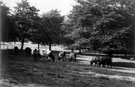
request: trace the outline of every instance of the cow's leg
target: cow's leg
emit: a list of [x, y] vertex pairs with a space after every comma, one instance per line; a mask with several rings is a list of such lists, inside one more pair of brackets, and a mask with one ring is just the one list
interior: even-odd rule
[[48, 60], [51, 61], [51, 57], [48, 56]]
[[60, 60], [59, 55], [58, 57], [59, 62]]
[[93, 65], [93, 63], [94, 62], [90, 61], [90, 64]]
[[53, 63], [55, 60], [55, 58], [53, 56], [52, 59]]
[[59, 61], [62, 61], [63, 59], [63, 57], [59, 57]]
[[62, 57], [64, 58], [64, 61], [66, 61], [66, 56]]
[[108, 58], [106, 62], [108, 67], [110, 67], [111, 63], [111, 59], [109, 57], [109, 60]]
[[64, 57], [61, 57], [62, 61], [64, 61]]
[[109, 62], [108, 65], [108, 67], [111, 67], [111, 62]]
[[65, 61], [64, 55], [62, 58], [63, 61]]
[[74, 57], [74, 62], [76, 62], [76, 57]]
[[33, 54], [33, 59], [35, 63], [36, 61], [36, 56], [37, 55]]
[[28, 57], [30, 57], [30, 51], [28, 54]]
[[66, 61], [66, 57], [64, 56], [62, 57], [63, 61]]
[[72, 57], [70, 57], [69, 61], [72, 61]]
[[101, 64], [101, 63], [99, 63], [98, 65], [100, 68]]
[[98, 65], [99, 67], [104, 64], [103, 63], [101, 60]]
[[96, 60], [95, 62], [94, 60], [94, 66], [98, 65], [97, 64]]
[[36, 62], [38, 62], [38, 55], [36, 53], [36, 57], [34, 58], [36, 58]]

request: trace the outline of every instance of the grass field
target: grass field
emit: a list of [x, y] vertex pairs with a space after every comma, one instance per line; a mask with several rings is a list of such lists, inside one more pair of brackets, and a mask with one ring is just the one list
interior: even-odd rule
[[[15, 54], [11, 51], [10, 51], [4, 50], [6, 51], [2, 51], [2, 60], [1, 58], [2, 65], [0, 70], [1, 70], [2, 77], [0, 81], [0, 87], [135, 87], [135, 73], [121, 72], [120, 69], [120, 65], [116, 64], [117, 62], [114, 63], [112, 68], [102, 67], [95, 66], [91, 66], [88, 64], [82, 63], [82, 60], [79, 60], [84, 57], [82, 56], [78, 56], [77, 59], [80, 59], [76, 61], [78, 62], [70, 62], [69, 63], [68, 58], [65, 62], [56, 60], [55, 62], [48, 61], [47, 58], [43, 57], [39, 62], [34, 62], [32, 57], [26, 57], [24, 53], [22, 52], [17, 55], [13, 55]], [[130, 68], [133, 68], [134, 70], [134, 65]], [[54, 55], [57, 56], [57, 54]]]

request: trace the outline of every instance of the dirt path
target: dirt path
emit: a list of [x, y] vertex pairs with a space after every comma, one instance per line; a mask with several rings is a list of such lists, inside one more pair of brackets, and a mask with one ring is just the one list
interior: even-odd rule
[[[92, 74], [94, 78], [95, 77], [102, 78], [111, 79], [115, 79], [129, 81], [135, 82], [135, 77], [124, 76], [116, 75], [111, 75], [101, 74], [93, 72], [89, 71], [91, 72], [79, 72], [82, 74]], [[108, 68], [109, 71], [115, 71], [127, 73], [135, 74], [135, 68], [124, 67], [112, 66], [112, 68]], [[78, 63], [83, 64], [90, 65], [90, 62], [89, 62], [92, 58], [92, 56], [80, 56], [76, 58], [80, 60], [82, 60]], [[112, 62], [114, 63], [118, 62], [118, 63], [122, 62], [123, 63], [128, 63], [126, 64], [130, 63], [129, 64], [131, 63], [135, 65], [135, 61], [128, 60], [119, 58], [113, 58]]]
[[115, 79], [125, 81], [130, 81], [135, 82], [135, 77], [127, 76], [113, 75], [111, 75], [101, 74], [89, 71], [90, 72], [78, 72], [82, 75], [92, 75], [92, 77], [102, 78], [107, 79]]

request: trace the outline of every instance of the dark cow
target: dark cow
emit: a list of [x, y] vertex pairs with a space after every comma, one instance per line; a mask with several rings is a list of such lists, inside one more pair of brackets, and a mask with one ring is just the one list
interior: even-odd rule
[[100, 57], [99, 64], [99, 66], [103, 65], [103, 66], [107, 65], [108, 67], [111, 66], [112, 60], [112, 58], [108, 56], [102, 56], [104, 57]]
[[33, 52], [33, 56], [34, 62], [38, 62], [40, 60], [41, 56], [41, 55], [37, 49], [36, 48]]
[[52, 59], [53, 63], [55, 61], [55, 57], [52, 51], [48, 54], [48, 58], [50, 62]]
[[107, 65], [108, 67], [111, 66], [112, 60], [112, 58], [108, 55], [106, 56], [101, 56], [93, 57], [90, 62], [91, 66], [94, 62], [96, 64], [94, 65], [102, 66], [100, 65], [104, 66]]
[[76, 53], [72, 52], [69, 54], [69, 59], [70, 57], [69, 61], [75, 60], [73, 61], [76, 62]]
[[67, 54], [63, 51], [64, 52], [60, 52], [58, 56], [58, 59], [60, 62], [61, 58], [64, 62], [66, 55]]
[[29, 57], [31, 56], [31, 50], [32, 52], [31, 48], [27, 47], [25, 49], [26, 56]]
[[19, 50], [17, 46], [15, 46], [14, 49], [15, 54], [18, 54], [19, 52]]

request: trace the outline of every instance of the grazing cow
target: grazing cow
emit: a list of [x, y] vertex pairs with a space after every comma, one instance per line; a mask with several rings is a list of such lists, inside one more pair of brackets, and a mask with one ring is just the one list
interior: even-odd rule
[[70, 57], [69, 61], [75, 60], [74, 61], [75, 63], [76, 59], [76, 53], [72, 52], [69, 54], [69, 59]]
[[102, 65], [103, 66], [107, 65], [108, 67], [111, 66], [112, 60], [112, 59], [108, 54], [107, 56], [103, 56], [93, 57], [90, 62], [91, 65], [94, 63], [100, 66]]
[[50, 62], [52, 59], [53, 63], [55, 61], [55, 57], [52, 51], [48, 54], [48, 58]]
[[107, 65], [109, 66], [107, 67], [111, 66], [112, 60], [110, 57], [106, 56], [102, 57], [101, 57], [99, 62], [99, 66], [104, 65], [102, 66]]
[[18, 54], [19, 50], [17, 46], [15, 46], [14, 49], [15, 54]]
[[31, 48], [27, 47], [25, 49], [26, 56], [29, 57], [31, 56], [31, 50], [32, 52]]
[[100, 56], [96, 56], [92, 58], [90, 62], [90, 63], [92, 66], [94, 62], [96, 66], [98, 64], [100, 60]]
[[66, 55], [67, 54], [63, 51], [64, 52], [60, 52], [58, 56], [58, 59], [60, 62], [61, 58], [64, 62]]
[[38, 62], [41, 57], [41, 55], [37, 49], [33, 50], [33, 56], [34, 62]]

